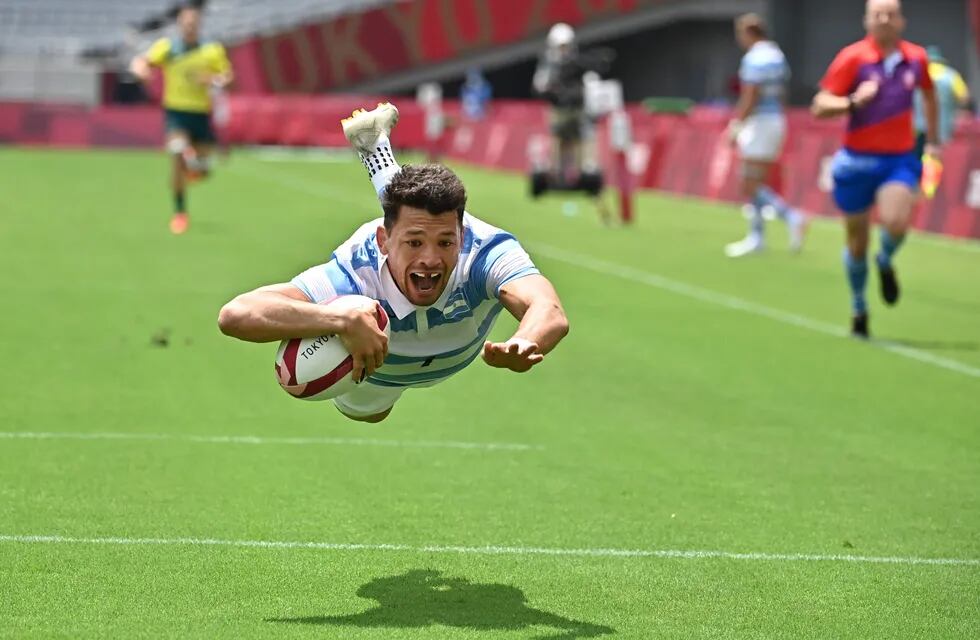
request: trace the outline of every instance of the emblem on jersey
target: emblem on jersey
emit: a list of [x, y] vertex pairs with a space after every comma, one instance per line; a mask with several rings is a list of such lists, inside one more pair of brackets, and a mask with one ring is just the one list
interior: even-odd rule
[[448, 319], [453, 319], [472, 312], [464, 296], [460, 294], [458, 297], [454, 296], [450, 299], [449, 303], [444, 307], [443, 316]]
[[905, 71], [903, 79], [906, 88], [910, 90], [914, 88], [916, 79], [914, 71], [910, 69]]

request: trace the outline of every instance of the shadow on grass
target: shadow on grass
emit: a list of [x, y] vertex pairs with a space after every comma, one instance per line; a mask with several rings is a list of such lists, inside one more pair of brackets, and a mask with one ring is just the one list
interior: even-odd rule
[[464, 578], [444, 577], [439, 570], [413, 570], [401, 575], [377, 578], [361, 586], [357, 592], [358, 596], [376, 601], [378, 605], [359, 614], [266, 619], [266, 622], [375, 628], [420, 628], [439, 625], [482, 631], [493, 630], [519, 630], [534, 626], [549, 627], [556, 631], [537, 636], [542, 639], [565, 640], [592, 638], [615, 633], [615, 629], [571, 619], [536, 609], [528, 605], [524, 593], [516, 587], [502, 584], [474, 584]]

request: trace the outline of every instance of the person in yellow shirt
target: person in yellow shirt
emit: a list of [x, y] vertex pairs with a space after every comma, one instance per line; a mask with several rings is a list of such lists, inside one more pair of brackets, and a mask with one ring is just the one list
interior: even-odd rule
[[210, 170], [209, 157], [216, 139], [211, 126], [212, 89], [224, 89], [231, 83], [233, 76], [230, 62], [222, 45], [214, 42], [201, 42], [200, 37], [200, 10], [193, 6], [183, 6], [177, 15], [179, 38], [160, 38], [145, 53], [134, 58], [130, 66], [131, 72], [144, 83], [150, 82], [153, 67], [162, 69], [164, 84], [163, 102], [166, 132], [166, 147], [172, 158], [172, 186], [174, 202], [174, 214], [170, 224], [171, 231], [176, 234], [185, 233], [189, 224], [186, 196], [186, 185], [191, 181], [208, 176]]

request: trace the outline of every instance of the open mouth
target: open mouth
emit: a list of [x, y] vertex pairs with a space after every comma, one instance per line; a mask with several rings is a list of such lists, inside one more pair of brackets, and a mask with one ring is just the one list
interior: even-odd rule
[[421, 293], [429, 293], [435, 291], [442, 277], [441, 272], [425, 272], [418, 271], [414, 272], [410, 272], [409, 276], [414, 288]]

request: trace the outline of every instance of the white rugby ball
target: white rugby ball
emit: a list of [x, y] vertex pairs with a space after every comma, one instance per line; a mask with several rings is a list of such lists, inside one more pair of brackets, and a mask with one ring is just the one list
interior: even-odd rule
[[[352, 391], [356, 386], [351, 374], [354, 360], [337, 335], [324, 335], [312, 338], [297, 338], [282, 341], [277, 352], [275, 366], [276, 375], [280, 385], [285, 391], [294, 397], [306, 400], [328, 400]], [[345, 295], [321, 304], [341, 309], [374, 308], [379, 328], [390, 336], [390, 324], [386, 313], [378, 302], [368, 297], [357, 295]]]

